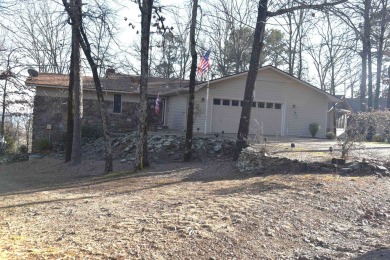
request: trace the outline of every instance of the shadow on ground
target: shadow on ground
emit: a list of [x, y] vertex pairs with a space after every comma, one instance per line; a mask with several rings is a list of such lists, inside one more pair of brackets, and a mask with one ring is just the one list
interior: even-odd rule
[[390, 249], [382, 249], [378, 250], [372, 251], [365, 253], [366, 254], [360, 256], [355, 259], [358, 260], [386, 260], [390, 259]]

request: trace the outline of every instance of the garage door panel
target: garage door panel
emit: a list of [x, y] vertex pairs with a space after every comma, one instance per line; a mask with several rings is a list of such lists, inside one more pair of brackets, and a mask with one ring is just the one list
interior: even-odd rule
[[241, 107], [226, 106], [220, 105], [214, 105], [213, 108], [213, 115], [212, 119], [213, 121], [212, 128], [212, 132], [220, 132], [224, 131], [226, 133], [237, 133], [238, 129], [239, 121], [241, 114]]
[[277, 109], [257, 108], [252, 110], [251, 117], [251, 133], [255, 133], [261, 134], [261, 132], [265, 135], [271, 135], [280, 134], [281, 129], [282, 115], [282, 109]]
[[[250, 128], [249, 130], [250, 134], [259, 134], [270, 135], [281, 134], [282, 113], [281, 104], [277, 110], [274, 105], [270, 108], [265, 107], [261, 108], [256, 106], [257, 107], [252, 107], [251, 113]], [[222, 101], [219, 105], [213, 104], [212, 121], [212, 132], [220, 132], [224, 131], [226, 133], [237, 133], [241, 114], [242, 108], [241, 106], [222, 105]], [[260, 102], [266, 104], [266, 102]]]

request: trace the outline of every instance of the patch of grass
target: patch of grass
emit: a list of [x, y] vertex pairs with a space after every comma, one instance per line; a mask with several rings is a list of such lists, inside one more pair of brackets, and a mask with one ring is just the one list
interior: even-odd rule
[[112, 172], [97, 176], [93, 177], [92, 179], [96, 180], [103, 179], [109, 179], [124, 178], [128, 177], [137, 173], [137, 171], [133, 170], [121, 170], [123, 171]]

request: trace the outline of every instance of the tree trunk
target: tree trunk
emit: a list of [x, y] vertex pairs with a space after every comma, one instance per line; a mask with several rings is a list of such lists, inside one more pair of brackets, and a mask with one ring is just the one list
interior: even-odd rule
[[[73, 53], [72, 51], [71, 57], [70, 69], [69, 80], [68, 94], [67, 107], [67, 135], [66, 139], [65, 158], [65, 162], [67, 162], [71, 161], [72, 148], [73, 138], [73, 134], [74, 120], [73, 116], [74, 100], [73, 92], [74, 80], [74, 66], [73, 68], [74, 60]], [[74, 40], [72, 40], [72, 49], [73, 51], [73, 44]], [[72, 36], [73, 38], [73, 34], [72, 32]]]
[[372, 40], [368, 39], [368, 43], [367, 50], [368, 48], [367, 57], [368, 75], [368, 107], [369, 111], [372, 111], [373, 109], [373, 82], [372, 63], [372, 58], [371, 45], [371, 41]]
[[81, 23], [81, 0], [72, 0], [72, 6], [75, 19], [74, 23], [72, 25], [72, 41], [73, 75], [74, 109], [73, 139], [72, 143], [72, 147], [71, 160], [72, 164], [81, 164], [81, 131], [83, 112], [83, 90], [81, 77], [80, 66], [81, 59], [80, 58], [80, 41], [75, 26]]
[[381, 11], [380, 30], [378, 43], [377, 60], [376, 84], [376, 85], [374, 101], [374, 110], [377, 110], [379, 107], [379, 100], [381, 85], [382, 64], [383, 58], [384, 35], [385, 31], [386, 19], [387, 8], [386, 10], [388, 0], [381, 0], [382, 7]]
[[260, 0], [259, 3], [258, 10], [257, 21], [254, 34], [254, 39], [252, 49], [251, 57], [248, 74], [246, 82], [243, 105], [240, 120], [236, 143], [235, 151], [233, 160], [237, 160], [243, 148], [247, 147], [247, 139], [249, 131], [250, 120], [252, 104], [253, 100], [253, 93], [258, 72], [259, 68], [259, 61], [260, 57], [263, 47], [263, 41], [265, 29], [267, 15], [267, 8], [268, 0]]
[[[98, 102], [98, 107], [100, 111], [100, 116], [101, 116], [103, 132], [105, 149], [105, 173], [112, 172], [113, 170], [113, 165], [111, 144], [111, 140], [109, 130], [107, 124], [107, 117], [102, 88], [98, 72], [98, 66], [92, 56], [91, 50], [91, 46], [89, 42], [88, 38], [84, 30], [82, 21], [80, 18], [80, 23], [75, 26], [80, 42], [82, 48], [86, 58], [92, 71]], [[73, 23], [77, 21], [74, 14], [70, 8], [69, 4], [66, 0], [62, 0], [65, 8], [67, 12], [71, 18]]]
[[6, 106], [7, 88], [8, 78], [6, 78], [5, 81], [3, 91], [2, 109], [1, 126], [0, 133], [0, 137], [4, 137], [5, 131], [5, 114]]
[[362, 73], [360, 89], [360, 93], [361, 111], [365, 113], [367, 106], [366, 98], [367, 78], [367, 60], [369, 48], [369, 40], [370, 36], [369, 29], [370, 28], [369, 15], [371, 3], [371, 0], [365, 0], [364, 3], [364, 29], [362, 43], [363, 48], [361, 53], [362, 63]]
[[196, 43], [195, 36], [196, 22], [197, 16], [198, 0], [193, 0], [192, 13], [192, 17], [190, 31], [190, 42], [191, 56], [192, 58], [190, 74], [189, 95], [189, 102], [187, 118], [186, 138], [185, 142], [185, 146], [184, 161], [186, 162], [190, 161], [192, 153], [192, 140], [193, 136], [194, 110], [194, 100], [195, 82], [197, 62]]
[[141, 170], [148, 166], [149, 166], [147, 144], [147, 90], [148, 86], [149, 66], [148, 61], [149, 51], [150, 31], [152, 8], [153, 4], [153, 0], [142, 0], [142, 6], [140, 6], [141, 14], [141, 65], [140, 88], [140, 96], [138, 132], [138, 138], [136, 146], [136, 156], [135, 165], [136, 169]]
[[[387, 84], [389, 84], [387, 94], [387, 108], [390, 109], [390, 82]], [[390, 78], [390, 65], [388, 68], [388, 78]]]

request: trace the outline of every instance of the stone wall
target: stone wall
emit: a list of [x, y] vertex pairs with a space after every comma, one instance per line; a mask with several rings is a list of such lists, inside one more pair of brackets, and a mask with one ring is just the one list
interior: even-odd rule
[[[50, 139], [50, 143], [57, 143], [64, 140], [66, 135], [67, 113], [67, 98], [63, 97], [41, 96], [37, 95], [34, 100], [33, 123], [33, 130], [32, 143], [33, 151], [37, 151], [39, 141], [43, 139]], [[115, 133], [122, 132], [127, 132], [136, 129], [137, 121], [137, 111], [138, 104], [130, 102], [122, 102], [122, 113], [113, 113], [113, 101], [105, 101], [105, 103], [108, 119], [108, 124], [110, 131]], [[101, 129], [101, 125], [100, 112], [97, 104], [97, 100], [84, 100], [84, 109], [83, 124], [94, 128]], [[51, 129], [48, 129], [48, 125], [51, 125]]]

